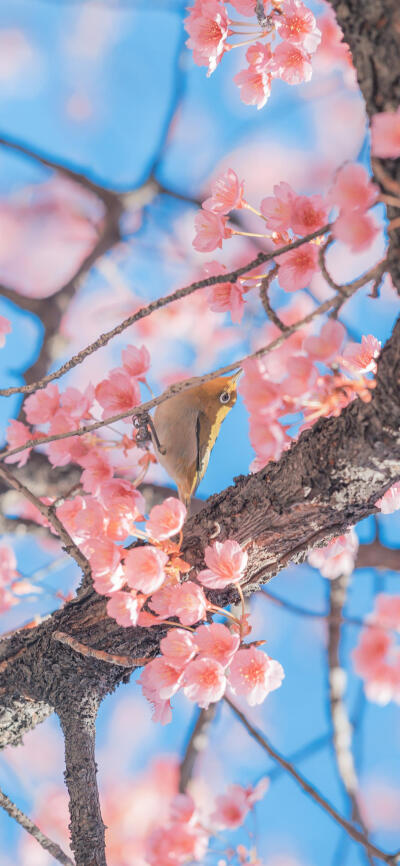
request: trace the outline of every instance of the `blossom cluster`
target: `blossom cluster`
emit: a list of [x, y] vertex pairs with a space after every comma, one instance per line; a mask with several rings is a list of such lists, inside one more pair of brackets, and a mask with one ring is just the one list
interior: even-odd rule
[[373, 335], [363, 336], [361, 343], [350, 342], [342, 349], [346, 332], [344, 326], [339, 322], [331, 319], [322, 325], [318, 335], [308, 335], [298, 332], [290, 336], [284, 344], [263, 358], [249, 360], [243, 363], [244, 373], [239, 388], [250, 415], [250, 441], [256, 453], [251, 469], [256, 470], [263, 468], [270, 459], [277, 460], [293, 440], [288, 433], [291, 424], [284, 423], [286, 416], [296, 413], [298, 418], [297, 435], [320, 417], [336, 416], [357, 396], [367, 402], [371, 399], [371, 390], [375, 385], [375, 380], [370, 375], [376, 371], [376, 362], [380, 349], [380, 343]]
[[365, 692], [368, 699], [377, 704], [385, 705], [392, 701], [400, 704], [400, 646], [396, 644], [394, 631], [400, 632], [400, 595], [390, 595], [381, 593], [376, 596], [374, 610], [368, 618], [368, 625], [361, 633], [359, 642], [352, 654], [354, 668], [357, 674], [365, 681]]
[[[23, 408], [28, 422], [33, 425], [49, 425], [45, 434], [52, 435], [72, 432], [80, 427], [83, 421], [94, 419], [93, 411], [100, 407], [102, 419], [128, 411], [140, 403], [140, 382], [144, 381], [150, 362], [150, 355], [145, 347], [128, 346], [122, 353], [123, 365], [110, 371], [108, 376], [95, 387], [90, 383], [83, 393], [78, 388], [68, 387], [60, 394], [57, 384], [51, 383], [26, 398]], [[91, 434], [52, 441], [46, 448], [49, 461], [55, 466], [62, 466], [73, 462], [83, 467], [82, 482], [85, 491], [95, 493], [98, 489], [100, 481], [111, 479], [113, 475], [112, 463], [105, 453], [105, 441]], [[41, 438], [43, 433], [31, 430], [25, 423], [12, 419], [7, 430], [7, 442], [11, 448], [23, 446], [28, 440]], [[7, 462], [17, 462], [22, 467], [29, 458], [30, 448], [8, 458]], [[134, 440], [124, 435], [121, 445], [125, 450], [136, 447]]]
[[[258, 215], [268, 232], [255, 235], [271, 240], [275, 245], [290, 244], [321, 230], [321, 235], [276, 256], [277, 276], [280, 287], [287, 292], [293, 292], [307, 287], [314, 276], [320, 271], [319, 254], [323, 234], [329, 229], [328, 218], [333, 209], [338, 210], [338, 215], [331, 225], [332, 238], [348, 245], [352, 252], [361, 252], [369, 248], [380, 229], [368, 210], [378, 201], [379, 189], [370, 179], [365, 167], [356, 163], [347, 163], [339, 169], [325, 200], [321, 195], [298, 195], [287, 182], [283, 181], [273, 186], [273, 195], [262, 199], [258, 210], [248, 203], [244, 196], [244, 185], [231, 168], [218, 177], [212, 186], [212, 195], [203, 202], [202, 208], [195, 216], [196, 233], [193, 242], [194, 248], [201, 252], [210, 252], [221, 247], [224, 240], [244, 233], [228, 223], [229, 214], [236, 209], [247, 209]], [[211, 308], [215, 310], [231, 309], [233, 321], [240, 321], [243, 310], [243, 287], [239, 296], [237, 286], [231, 283], [222, 283], [213, 287], [210, 297]], [[204, 276], [223, 274], [224, 269], [216, 262], [212, 261], [205, 266]]]
[[[214, 803], [214, 810], [209, 815], [205, 815], [203, 810], [197, 806], [195, 800], [188, 794], [177, 794], [171, 802], [169, 819], [166, 824], [153, 830], [147, 839], [146, 854], [146, 861], [152, 866], [178, 866], [189, 861], [203, 861], [207, 854], [213, 854], [210, 848], [210, 839], [222, 830], [234, 830], [241, 826], [255, 803], [263, 797], [268, 787], [268, 778], [263, 778], [254, 788], [250, 786], [246, 787], [236, 784], [230, 785], [225, 794], [217, 796]], [[241, 844], [237, 852], [242, 863], [249, 862], [246, 849]]]
[[[273, 79], [280, 79], [291, 85], [310, 81], [312, 74], [312, 57], [321, 42], [321, 34], [314, 15], [301, 0], [264, 0], [264, 21], [260, 24], [255, 15], [255, 2], [251, 0], [230, 0], [229, 4], [221, 0], [195, 0], [185, 21], [185, 27], [190, 36], [186, 44], [192, 49], [194, 62], [198, 65], [207, 67], [207, 76], [211, 75], [226, 53], [234, 49], [249, 46], [246, 53], [247, 68], [240, 71], [233, 79], [239, 88], [242, 101], [248, 105], [256, 105], [259, 110], [265, 105], [270, 94]], [[229, 17], [227, 5], [232, 6], [242, 16], [239, 21]], [[251, 23], [245, 20], [251, 18]]]

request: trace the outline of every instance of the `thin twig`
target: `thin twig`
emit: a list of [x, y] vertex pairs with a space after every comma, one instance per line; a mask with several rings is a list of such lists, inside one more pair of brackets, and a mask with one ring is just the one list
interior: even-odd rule
[[16, 393], [29, 393], [45, 387], [48, 383], [60, 377], [79, 364], [88, 356], [104, 346], [114, 337], [120, 334], [133, 324], [175, 301], [179, 300], [203, 288], [226, 282], [235, 282], [238, 278], [261, 264], [274, 259], [279, 255], [302, 245], [310, 240], [322, 236], [332, 227], [328, 224], [303, 238], [298, 239], [274, 251], [260, 252], [255, 259], [231, 272], [216, 276], [211, 276], [195, 282], [166, 296], [160, 297], [140, 309], [109, 331], [104, 333], [96, 340], [87, 346], [59, 368], [36, 382], [21, 386], [0, 389], [0, 396], [9, 396]]
[[8, 468], [4, 466], [0, 466], [0, 477], [4, 479], [8, 486], [16, 490], [32, 503], [45, 518], [53, 527], [63, 543], [65, 551], [73, 558], [82, 571], [85, 576], [89, 576], [91, 572], [90, 565], [87, 559], [73, 540], [51, 506], [47, 506], [10, 472]]
[[87, 646], [71, 636], [61, 631], [55, 631], [52, 635], [53, 639], [69, 647], [76, 652], [88, 658], [93, 658], [100, 661], [126, 668], [134, 668], [144, 666], [150, 659], [146, 657], [138, 657], [122, 656], [113, 654]]
[[261, 282], [259, 294], [263, 307], [269, 318], [278, 328], [283, 334], [288, 330], [288, 326], [284, 324], [272, 307], [269, 298], [269, 289], [271, 283], [277, 274], [279, 269], [277, 265], [272, 268], [268, 275], [261, 280]]
[[249, 733], [270, 756], [276, 762], [295, 780], [302, 789], [342, 827], [357, 842], [362, 845], [374, 855], [385, 862], [395, 866], [399, 859], [399, 853], [390, 854], [385, 852], [366, 839], [364, 835], [337, 811], [307, 779], [298, 772], [294, 766], [272, 747], [264, 735], [255, 727], [251, 723], [240, 709], [226, 695], [224, 699]]
[[57, 843], [53, 842], [48, 836], [44, 834], [34, 822], [14, 804], [12, 800], [0, 790], [0, 806], [7, 812], [9, 816], [17, 821], [27, 832], [31, 834], [42, 847], [45, 850], [53, 857], [64, 866], [74, 866], [72, 859], [65, 854]]
[[[343, 621], [343, 609], [345, 605], [350, 574], [343, 574], [334, 580], [329, 581], [329, 588], [330, 610], [328, 622], [328, 642], [327, 646], [328, 672], [329, 706], [333, 733], [332, 742], [336, 764], [339, 776], [351, 805], [351, 814], [352, 820], [358, 823], [365, 837], [368, 838], [368, 829], [364, 822], [360, 809], [358, 799], [359, 785], [352, 750], [352, 729], [348, 715], [344, 697], [347, 678], [346, 672], [340, 664], [340, 651], [341, 621]], [[374, 861], [369, 851], [365, 851], [370, 866], [374, 866]]]
[[204, 751], [208, 744], [210, 728], [215, 716], [217, 707], [217, 703], [211, 703], [207, 709], [201, 709], [197, 716], [196, 721], [186, 747], [184, 755], [180, 765], [179, 776], [179, 792], [185, 793], [193, 773], [195, 764], [199, 755]]

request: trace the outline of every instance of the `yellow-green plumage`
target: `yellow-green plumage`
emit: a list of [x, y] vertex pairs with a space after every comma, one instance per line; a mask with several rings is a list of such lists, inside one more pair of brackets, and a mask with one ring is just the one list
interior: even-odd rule
[[[222, 422], [236, 401], [237, 397], [236, 387], [239, 374], [229, 377], [220, 377], [177, 394], [157, 407], [153, 419], [154, 425], [160, 445], [165, 453], [160, 452], [153, 435], [153, 444], [159, 461], [177, 485], [180, 499], [187, 505], [201, 480], [207, 468], [211, 451], [215, 443]], [[226, 402], [221, 402], [222, 394]]]

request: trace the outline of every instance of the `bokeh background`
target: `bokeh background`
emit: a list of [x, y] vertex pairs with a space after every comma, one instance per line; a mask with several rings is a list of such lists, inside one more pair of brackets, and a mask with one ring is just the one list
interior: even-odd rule
[[[297, 88], [275, 81], [269, 103], [260, 111], [242, 104], [232, 78], [244, 63], [241, 51], [231, 51], [209, 80], [185, 46], [185, 4], [172, 0], [3, 0], [0, 9], [0, 313], [13, 323], [0, 359], [2, 385], [19, 384], [46, 347], [49, 367], [57, 365], [133, 311], [139, 303], [166, 294], [196, 278], [210, 257], [231, 266], [250, 259], [258, 248], [243, 238], [232, 239], [223, 251], [206, 257], [193, 250], [194, 215], [220, 168], [232, 167], [245, 181], [247, 198], [256, 207], [278, 181], [287, 180], [300, 193], [326, 192], [338, 165], [355, 158], [368, 165], [369, 145], [363, 104], [351, 68], [326, 35], [316, 56], [312, 82]], [[209, 862], [217, 864], [227, 843], [256, 844], [260, 862], [268, 866], [360, 866], [367, 855], [275, 765], [247, 735], [225, 705], [218, 709], [208, 746], [197, 763], [195, 785], [199, 795], [208, 799], [231, 783], [252, 784], [269, 774], [271, 786], [244, 830], [217, 840]], [[103, 703], [98, 722], [98, 766], [106, 824], [116, 827], [110, 839], [110, 866], [142, 866], [141, 828], [160, 822], [176, 785], [177, 768], [197, 714], [185, 699], [174, 700], [174, 722], [165, 728], [151, 723], [150, 710], [133, 679]], [[327, 621], [279, 606], [260, 593], [251, 600], [256, 637], [267, 638], [267, 652], [282, 663], [287, 674], [283, 686], [250, 714], [252, 719], [345, 816], [351, 807], [337, 773], [328, 704]], [[149, 382], [156, 394], [169, 382], [231, 362], [265, 342], [267, 323], [258, 298], [250, 292], [242, 324], [233, 326], [229, 316], [209, 310], [206, 293], [199, 292], [139, 323], [70, 373], [63, 382], [81, 388], [101, 380], [119, 362], [126, 342], [147, 346], [153, 360]], [[400, 847], [400, 717], [398, 705], [379, 706], [366, 700], [362, 683], [352, 670], [351, 651], [360, 637], [358, 625], [342, 624], [340, 653], [347, 680], [345, 703], [353, 728], [353, 746], [365, 819], [377, 844], [390, 851]], [[65, 845], [68, 817], [63, 782], [62, 736], [54, 716], [28, 735], [23, 746], [0, 755], [0, 786], [47, 831]], [[77, 586], [79, 574], [53, 541], [38, 535], [9, 533], [2, 540], [14, 548], [19, 569], [36, 587], [0, 619], [2, 633], [60, 605], [56, 592], [66, 593]], [[224, 424], [198, 495], [203, 498], [227, 486], [237, 474], [246, 473], [253, 456], [248, 436], [247, 414], [241, 399]], [[104, 189], [123, 193], [122, 238], [101, 255], [69, 294], [63, 291], [96, 242], [105, 204], [89, 187], [42, 163], [44, 157], [87, 178]], [[370, 333], [385, 342], [399, 311], [398, 299], [387, 281], [378, 300], [370, 300], [365, 289], [343, 307], [341, 317], [353, 340]], [[314, 569], [304, 565], [282, 571], [270, 587], [275, 596], [313, 612], [327, 614], [331, 584]], [[53, 866], [54, 861], [2, 811], [0, 815], [0, 861], [3, 866]], [[376, 592], [398, 593], [398, 573], [365, 568], [354, 571], [346, 603], [345, 614], [361, 618], [371, 612]], [[338, 245], [330, 261], [337, 279], [351, 279], [375, 261], [384, 248], [384, 233], [368, 254], [352, 255]], [[364, 521], [356, 529], [362, 543], [378, 536], [388, 547], [399, 547], [400, 517], [395, 514]], [[17, 417], [21, 401], [18, 396], [0, 400], [0, 425], [3, 439], [9, 417]], [[54, 334], [45, 328], [51, 303], [58, 292], [61, 299], [60, 327]], [[321, 279], [300, 294], [303, 305], [325, 297]], [[274, 285], [272, 301], [282, 308], [290, 299]], [[11, 495], [4, 502], [8, 513], [15, 514], [16, 503]], [[149, 477], [170, 484], [157, 466]], [[327, 16], [327, 6], [313, 4], [316, 15]]]

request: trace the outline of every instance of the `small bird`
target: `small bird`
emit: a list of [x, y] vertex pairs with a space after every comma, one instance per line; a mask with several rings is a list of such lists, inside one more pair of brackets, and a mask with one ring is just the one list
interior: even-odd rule
[[229, 377], [219, 377], [199, 385], [187, 389], [177, 394], [156, 407], [151, 432], [152, 440], [158, 460], [177, 485], [180, 499], [187, 507], [207, 468], [211, 452], [219, 432], [221, 424], [237, 400], [237, 381], [241, 372]]

